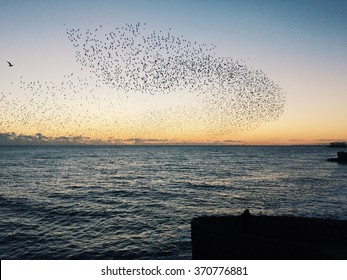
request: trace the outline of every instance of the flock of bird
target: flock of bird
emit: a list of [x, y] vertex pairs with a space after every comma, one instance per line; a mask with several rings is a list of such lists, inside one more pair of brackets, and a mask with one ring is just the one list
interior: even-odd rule
[[[196, 134], [208, 136], [227, 134], [253, 129], [265, 122], [276, 120], [283, 112], [285, 105], [285, 93], [277, 84], [270, 80], [263, 71], [250, 68], [242, 61], [236, 61], [229, 57], [219, 57], [215, 54], [216, 46], [212, 45], [200, 44], [172, 34], [170, 28], [168, 32], [156, 31], [147, 31], [146, 24], [138, 23], [134, 25], [128, 24], [106, 32], [102, 26], [92, 30], [66, 29], [66, 35], [75, 50], [75, 58], [86, 75], [82, 78], [73, 73], [64, 76], [59, 82], [45, 81], [27, 81], [21, 77], [12, 91], [21, 90], [24, 97], [9, 98], [9, 94], [0, 91], [0, 105], [5, 109], [0, 117], [0, 130], [10, 130], [14, 123], [29, 126], [38, 131], [66, 130], [71, 134], [80, 133], [106, 133], [105, 128], [111, 136], [119, 129], [131, 131], [133, 138], [138, 134], [158, 137], [167, 131], [166, 137], [173, 131], [189, 135]], [[152, 100], [160, 99], [164, 100], [169, 96], [190, 100], [188, 102], [161, 108], [159, 103], [151, 106]], [[134, 117], [126, 117], [134, 105], [131, 100], [145, 100], [142, 111]], [[9, 67], [14, 65], [8, 61]]]
[[[0, 92], [0, 103], [2, 108], [2, 112], [0, 116], [0, 126], [2, 131], [14, 131], [14, 128], [25, 127], [25, 130], [43, 132], [50, 134], [60, 131], [67, 131], [68, 135], [73, 135], [79, 131], [84, 130], [86, 133], [85, 127], [90, 127], [86, 130], [93, 131], [95, 120], [101, 120], [107, 124], [107, 118], [102, 119], [106, 112], [110, 112], [112, 103], [108, 103], [108, 110], [102, 103], [102, 99], [94, 93], [96, 86], [92, 81], [92, 77], [87, 77], [81, 78], [71, 73], [63, 77], [60, 82], [52, 81], [27, 81], [21, 75], [17, 83], [11, 82], [11, 92]], [[21, 92], [20, 96], [16, 95], [15, 92]]]

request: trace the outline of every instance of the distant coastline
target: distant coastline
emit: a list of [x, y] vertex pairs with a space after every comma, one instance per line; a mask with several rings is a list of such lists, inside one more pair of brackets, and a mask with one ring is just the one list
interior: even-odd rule
[[346, 143], [342, 140], [332, 142], [327, 140], [325, 141], [317, 140], [317, 142], [307, 143], [300, 143], [296, 141], [294, 142], [290, 140], [277, 143], [268, 143], [264, 140], [260, 140], [257, 142], [251, 142], [234, 139], [210, 141], [207, 140], [203, 141], [185, 140], [165, 139], [145, 138], [130, 138], [122, 139], [118, 138], [100, 139], [93, 139], [89, 137], [81, 136], [46, 136], [40, 133], [33, 135], [16, 134], [15, 132], [0, 132], [0, 145], [3, 146], [236, 146], [296, 146], [315, 146], [330, 147], [332, 143]]
[[309, 146], [316, 147], [320, 147], [325, 148], [328, 146], [325, 144], [240, 144], [232, 145], [228, 144], [204, 143], [186, 143], [188, 144], [180, 143], [176, 143], [168, 144], [170, 143], [160, 144], [100, 144], [78, 143], [8, 143], [6, 144], [0, 143], [0, 147], [12, 146], [13, 147], [60, 147], [58, 146], [65, 147], [79, 147], [77, 146], [86, 147], [157, 147], [205, 147], [203, 146], [210, 147], [311, 147]]

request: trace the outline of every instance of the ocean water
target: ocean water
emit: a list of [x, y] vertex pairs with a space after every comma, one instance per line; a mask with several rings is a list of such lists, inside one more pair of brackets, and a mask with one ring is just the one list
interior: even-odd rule
[[190, 222], [193, 217], [204, 215], [234, 215], [242, 213], [248, 207], [253, 214], [264, 215], [286, 215], [342, 219], [347, 220], [347, 165], [325, 161], [330, 157], [336, 157], [337, 150], [321, 146], [283, 146], [251, 147], [241, 146], [95, 146], [0, 146], [0, 259], [191, 259]]

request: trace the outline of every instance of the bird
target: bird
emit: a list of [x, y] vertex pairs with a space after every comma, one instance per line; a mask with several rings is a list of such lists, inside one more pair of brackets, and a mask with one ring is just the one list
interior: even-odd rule
[[13, 67], [14, 66], [11, 62], [7, 61], [9, 67]]

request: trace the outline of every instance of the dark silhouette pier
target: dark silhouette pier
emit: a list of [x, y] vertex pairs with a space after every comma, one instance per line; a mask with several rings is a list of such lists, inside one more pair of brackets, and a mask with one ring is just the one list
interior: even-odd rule
[[335, 158], [332, 158], [326, 159], [331, 162], [346, 163], [347, 165], [347, 152], [341, 151], [339, 152], [337, 152], [337, 156], [339, 157]]
[[332, 259], [347, 259], [347, 221], [330, 219], [296, 217], [282, 216], [253, 216], [247, 210], [240, 216], [223, 216], [201, 217], [193, 218], [191, 222], [192, 252], [192, 259], [198, 259], [263, 260], [303, 260]]

